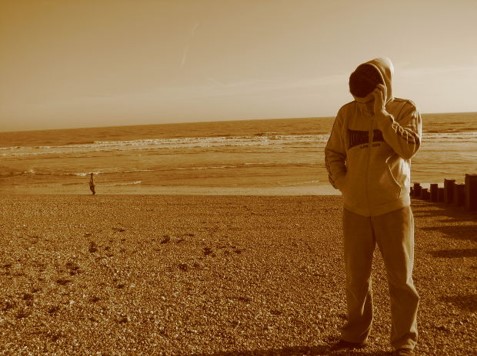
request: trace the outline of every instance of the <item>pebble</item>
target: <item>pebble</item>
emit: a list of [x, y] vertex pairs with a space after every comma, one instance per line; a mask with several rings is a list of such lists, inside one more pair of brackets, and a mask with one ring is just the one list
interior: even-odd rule
[[[234, 353], [240, 350], [255, 354], [265, 353], [310, 355], [326, 353], [345, 321], [345, 304], [340, 222], [342, 209], [340, 197], [162, 197], [108, 196], [93, 200], [67, 196], [24, 196], [20, 197], [0, 197], [0, 213], [3, 214], [0, 259], [6, 262], [0, 268], [0, 319], [1, 333], [0, 354], [40, 354], [42, 349], [57, 355], [116, 354], [119, 347], [124, 354], [205, 355]], [[421, 335], [417, 350], [419, 355], [438, 355], [468, 354], [475, 341], [477, 319], [472, 297], [475, 293], [475, 258], [459, 259], [459, 274], [454, 273], [455, 258], [437, 257], [431, 252], [448, 249], [450, 239], [454, 250], [463, 251], [473, 248], [473, 238], [464, 234], [455, 239], [448, 223], [476, 227], [476, 220], [457, 214], [454, 220], [433, 218], [433, 207], [422, 202], [415, 205], [416, 229], [416, 285], [421, 296], [419, 323]], [[367, 354], [378, 354], [390, 351], [390, 306], [383, 263], [377, 252], [373, 271], [374, 285], [375, 318]], [[34, 240], [16, 237], [20, 227], [21, 236], [38, 236]], [[151, 207], [161, 219], [151, 219]], [[28, 214], [29, 208], [38, 211], [33, 217]], [[55, 210], [55, 220], [47, 214]], [[15, 211], [8, 210], [14, 201]], [[435, 207], [435, 213], [446, 214]]]

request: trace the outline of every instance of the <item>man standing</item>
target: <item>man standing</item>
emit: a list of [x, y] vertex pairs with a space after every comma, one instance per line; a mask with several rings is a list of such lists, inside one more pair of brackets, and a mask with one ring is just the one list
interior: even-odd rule
[[393, 65], [389, 59], [378, 58], [359, 65], [349, 78], [350, 91], [355, 100], [341, 107], [338, 113], [329, 139], [325, 149], [325, 157], [330, 183], [342, 192], [344, 204], [343, 222], [347, 309], [347, 322], [342, 329], [341, 340], [335, 347], [339, 349], [364, 347], [370, 331], [373, 317], [371, 272], [373, 253], [377, 244], [382, 255], [386, 269], [390, 294], [392, 319], [391, 342], [396, 355], [412, 355], [417, 341], [417, 313], [419, 297], [414, 286], [412, 277], [414, 250], [414, 223], [410, 203], [410, 176], [411, 160], [421, 145], [422, 126], [421, 117], [412, 101], [392, 97], [392, 85]]
[[94, 173], [90, 173], [90, 179], [89, 183], [90, 189], [93, 195], [97, 194], [96, 193], [95, 188], [94, 177]]

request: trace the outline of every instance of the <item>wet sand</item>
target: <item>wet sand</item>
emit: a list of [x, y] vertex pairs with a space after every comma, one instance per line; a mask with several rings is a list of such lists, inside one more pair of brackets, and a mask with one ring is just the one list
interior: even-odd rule
[[[83, 355], [87, 354], [202, 355], [327, 355], [345, 318], [344, 283], [341, 236], [341, 198], [337, 196], [229, 196], [83, 195], [5, 195], [0, 198], [0, 354], [29, 354]], [[475, 333], [477, 329], [477, 257], [476, 248], [477, 214], [417, 200], [413, 202], [416, 221], [415, 283], [421, 296], [419, 320], [420, 339], [417, 351], [421, 355], [466, 355], [475, 349]], [[355, 354], [378, 355], [389, 353], [390, 320], [386, 277], [380, 255], [376, 253], [373, 275], [375, 319], [368, 347]]]
[[[96, 184], [95, 187], [97, 193], [101, 195], [162, 195], [227, 196], [300, 196], [323, 195], [338, 195], [341, 193], [329, 184], [295, 184], [279, 186], [218, 186], [196, 185], [154, 186], [132, 185], [124, 185], [120, 187], [103, 184]], [[90, 194], [88, 185], [83, 182], [82, 184], [31, 184], [8, 186], [0, 187], [0, 194], [17, 195], [85, 195]], [[424, 188], [427, 183], [420, 183]]]

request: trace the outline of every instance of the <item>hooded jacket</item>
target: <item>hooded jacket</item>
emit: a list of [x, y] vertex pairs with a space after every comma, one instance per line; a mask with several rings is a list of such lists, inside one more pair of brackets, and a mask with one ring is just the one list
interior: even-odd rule
[[325, 160], [330, 183], [342, 192], [345, 208], [350, 211], [363, 216], [375, 216], [384, 214], [410, 205], [410, 182], [411, 160], [421, 146], [422, 126], [421, 116], [412, 101], [393, 97], [392, 92], [392, 85], [393, 65], [389, 59], [377, 58], [365, 63], [375, 67], [380, 73], [386, 87], [385, 113], [378, 116], [368, 109], [370, 97], [358, 98], [340, 108], [336, 117], [331, 134], [325, 149]]

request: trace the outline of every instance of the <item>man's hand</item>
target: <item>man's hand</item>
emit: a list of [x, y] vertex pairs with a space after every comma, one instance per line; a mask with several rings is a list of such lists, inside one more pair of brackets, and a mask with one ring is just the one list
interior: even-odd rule
[[382, 84], [378, 84], [376, 88], [375, 88], [373, 92], [374, 98], [374, 114], [377, 115], [386, 113], [385, 104], [386, 104], [387, 90], [386, 86]]

